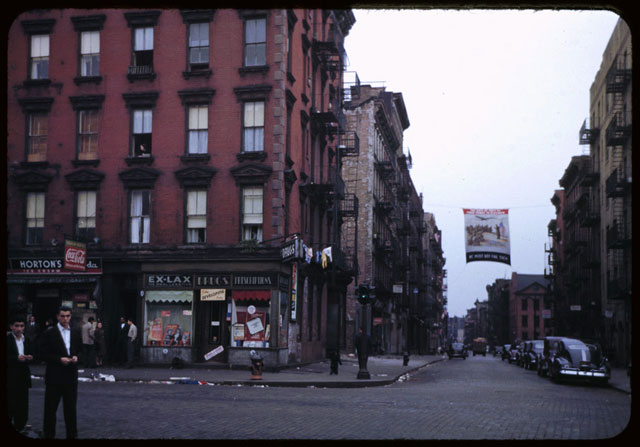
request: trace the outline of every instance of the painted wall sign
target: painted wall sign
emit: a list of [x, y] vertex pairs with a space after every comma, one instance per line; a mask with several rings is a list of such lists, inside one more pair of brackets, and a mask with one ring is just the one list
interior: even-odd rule
[[10, 258], [7, 270], [7, 274], [76, 274], [80, 275], [85, 274], [102, 274], [102, 258], [87, 258], [84, 271], [71, 271], [65, 267], [64, 258]]
[[230, 287], [232, 282], [230, 274], [207, 274], [205, 275], [195, 275], [195, 286], [199, 288], [200, 287], [212, 287], [210, 286], [219, 287]]
[[145, 274], [145, 286], [149, 288], [193, 288], [193, 275], [187, 274]]

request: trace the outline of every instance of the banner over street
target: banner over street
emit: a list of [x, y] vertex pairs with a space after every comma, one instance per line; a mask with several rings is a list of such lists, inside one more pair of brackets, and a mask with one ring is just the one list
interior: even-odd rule
[[464, 208], [465, 228], [465, 238], [466, 260], [467, 263], [475, 261], [490, 261], [504, 263], [510, 265], [510, 234], [508, 220], [508, 209], [468, 209]]

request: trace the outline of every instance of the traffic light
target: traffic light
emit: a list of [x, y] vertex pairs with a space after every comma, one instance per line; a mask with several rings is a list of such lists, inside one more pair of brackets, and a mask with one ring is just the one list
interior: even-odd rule
[[370, 300], [370, 289], [368, 285], [366, 284], [360, 284], [357, 288], [356, 292], [358, 301], [363, 305], [368, 304]]

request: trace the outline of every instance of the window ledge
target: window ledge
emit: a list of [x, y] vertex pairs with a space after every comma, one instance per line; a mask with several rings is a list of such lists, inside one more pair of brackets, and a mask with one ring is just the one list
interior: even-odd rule
[[125, 161], [128, 166], [137, 165], [152, 165], [154, 160], [154, 158], [151, 154], [151, 156], [145, 157], [134, 157], [130, 156], [126, 158], [125, 157]]
[[24, 161], [19, 164], [23, 168], [28, 168], [45, 169], [49, 167], [50, 163], [47, 161]]
[[76, 85], [89, 84], [93, 83], [94, 84], [99, 85], [102, 81], [102, 76], [79, 76], [74, 78], [74, 82]]
[[49, 87], [52, 83], [51, 79], [28, 79], [23, 82], [23, 87], [27, 88], [34, 87]]
[[260, 66], [254, 66], [240, 67], [238, 70], [239, 74], [242, 76], [253, 73], [259, 73], [266, 74], [269, 70], [269, 66], [267, 65], [264, 65]]
[[263, 151], [258, 151], [260, 152], [242, 152], [237, 154], [237, 160], [241, 162], [249, 160], [254, 161], [259, 161], [263, 162], [267, 157], [267, 153]]
[[187, 154], [180, 157], [181, 161], [186, 163], [197, 162], [208, 162], [211, 158], [210, 154]]
[[141, 80], [146, 80], [151, 81], [155, 80], [156, 76], [157, 76], [155, 72], [151, 72], [153, 73], [129, 73], [128, 72], [127, 77], [130, 82], [133, 82]]
[[188, 80], [192, 78], [204, 78], [208, 80], [211, 77], [213, 73], [211, 69], [207, 69], [209, 70], [199, 70], [187, 71], [183, 71], [183, 77]]
[[100, 160], [98, 159], [89, 160], [85, 160], [75, 159], [77, 160], [72, 160], [72, 163], [74, 167], [85, 166], [92, 166], [96, 167], [100, 164]]

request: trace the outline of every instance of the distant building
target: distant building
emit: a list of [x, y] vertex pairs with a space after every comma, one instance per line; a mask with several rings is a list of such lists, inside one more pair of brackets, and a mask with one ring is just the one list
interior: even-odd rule
[[509, 286], [509, 334], [512, 342], [539, 339], [551, 334], [552, 328], [549, 323], [550, 312], [551, 308], [549, 300], [545, 298], [547, 294], [548, 280], [541, 274], [520, 274], [512, 271], [512, 277]]

